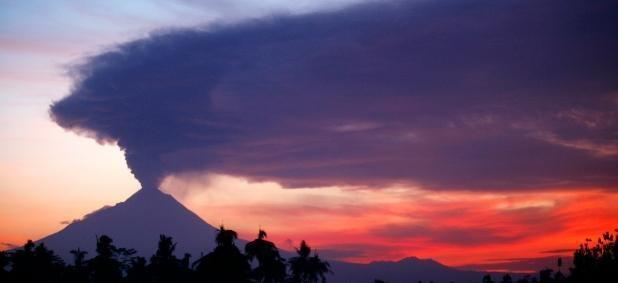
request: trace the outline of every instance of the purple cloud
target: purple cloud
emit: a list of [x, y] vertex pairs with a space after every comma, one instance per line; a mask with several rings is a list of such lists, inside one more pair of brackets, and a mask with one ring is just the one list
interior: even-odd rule
[[69, 95], [51, 106], [51, 116], [60, 126], [106, 142], [116, 142], [124, 151], [128, 165], [143, 187], [156, 187], [165, 176], [181, 172], [212, 172], [278, 182], [287, 187], [339, 185], [384, 185], [394, 183], [414, 183], [430, 189], [505, 190], [556, 187], [591, 187], [616, 188], [618, 163], [618, 39], [618, 4], [613, 1], [527, 1], [435, 1], [419, 3], [395, 2], [360, 5], [338, 11], [297, 16], [272, 17], [235, 24], [159, 32], [92, 57], [74, 69], [75, 85]]

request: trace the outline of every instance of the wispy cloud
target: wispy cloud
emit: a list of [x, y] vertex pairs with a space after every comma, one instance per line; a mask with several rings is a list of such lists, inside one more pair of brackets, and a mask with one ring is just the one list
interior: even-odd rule
[[587, 151], [595, 155], [602, 157], [613, 157], [618, 156], [618, 141], [610, 140], [604, 143], [594, 141], [586, 139], [576, 139], [572, 140], [564, 139], [559, 137], [555, 134], [548, 132], [541, 132], [533, 134], [534, 138], [535, 137], [546, 142], [564, 147]]

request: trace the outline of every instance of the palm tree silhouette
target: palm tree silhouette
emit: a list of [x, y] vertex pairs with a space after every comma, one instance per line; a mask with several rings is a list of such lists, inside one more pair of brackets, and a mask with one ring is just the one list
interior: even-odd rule
[[267, 234], [265, 231], [260, 229], [258, 233], [258, 237], [253, 241], [246, 244], [245, 249], [245, 253], [250, 261], [257, 258], [258, 265], [252, 272], [252, 278], [258, 282], [263, 283], [273, 283], [284, 282], [286, 274], [286, 266], [284, 260], [280, 255], [278, 250], [274, 243], [266, 240]]
[[83, 251], [79, 249], [81, 248], [76, 248], [78, 249], [72, 250], [70, 252], [74, 258], [74, 263], [73, 263], [75, 267], [79, 268], [83, 267], [84, 263], [85, 256], [87, 253], [87, 251]]
[[88, 253], [78, 248], [69, 252], [73, 255], [73, 266], [68, 266], [66, 271], [63, 277], [63, 282], [88, 282], [89, 273], [86, 265], [85, 256]]
[[120, 282], [122, 278], [122, 263], [117, 258], [118, 253], [119, 255], [120, 250], [112, 244], [113, 240], [106, 235], [97, 238], [96, 249], [97, 255], [88, 262], [88, 266], [91, 271], [92, 277], [92, 281], [95, 283], [101, 282], [102, 283], [108, 283]]
[[250, 282], [249, 278], [250, 268], [247, 257], [241, 253], [234, 243], [238, 236], [236, 232], [232, 230], [228, 230], [221, 226], [215, 239], [217, 246], [212, 252], [202, 257], [195, 262], [197, 277], [201, 282], [208, 282], [221, 283], [225, 282], [236, 283], [241, 283]]
[[316, 283], [319, 281], [326, 282], [325, 274], [331, 272], [330, 265], [327, 261], [322, 261], [317, 254], [310, 257], [311, 249], [303, 239], [299, 248], [296, 250], [299, 256], [294, 257], [289, 260], [291, 272], [292, 272], [291, 281], [295, 283]]
[[[73, 265], [65, 266], [61, 259], [42, 243], [36, 244], [30, 240], [20, 249], [9, 251], [0, 251], [0, 283], [54, 283], [58, 282], [69, 283], [115, 283], [198, 282], [221, 283], [225, 282], [236, 283], [258, 282], [263, 283], [314, 283], [326, 281], [325, 274], [331, 272], [329, 263], [320, 259], [303, 240], [296, 251], [299, 255], [289, 260], [291, 275], [287, 279], [285, 262], [274, 243], [266, 240], [267, 233], [260, 229], [256, 239], [245, 246], [246, 255], [242, 254], [234, 243], [238, 236], [235, 231], [226, 229], [221, 225], [216, 236], [217, 247], [211, 252], [197, 260], [193, 265], [195, 272], [190, 265], [190, 255], [186, 253], [181, 260], [174, 255], [176, 245], [171, 238], [161, 234], [157, 251], [151, 258], [148, 266], [145, 257], [130, 257], [136, 252], [131, 249], [117, 248], [110, 237], [103, 235], [97, 238], [96, 256], [88, 260], [84, 259], [87, 253], [78, 248], [69, 252], [74, 256]], [[584, 282], [613, 283], [618, 281], [618, 233], [614, 234], [606, 232], [595, 243], [589, 238], [574, 253], [573, 265], [568, 276], [561, 274], [562, 258], [557, 260], [558, 272], [549, 269], [541, 270], [538, 278], [527, 275], [517, 280], [518, 283], [559, 283], [563, 282], [576, 283]], [[505, 274], [500, 283], [510, 283], [514, 281], [509, 274]], [[492, 275], [488, 274], [481, 280], [485, 283], [493, 283]], [[252, 271], [249, 261], [257, 260], [257, 267]], [[384, 281], [375, 278], [376, 283]]]
[[174, 255], [174, 251], [176, 246], [171, 237], [167, 237], [166, 235], [160, 235], [160, 239], [156, 253], [151, 257], [149, 268], [153, 277], [153, 282], [157, 283], [160, 282], [179, 282], [180, 262]]

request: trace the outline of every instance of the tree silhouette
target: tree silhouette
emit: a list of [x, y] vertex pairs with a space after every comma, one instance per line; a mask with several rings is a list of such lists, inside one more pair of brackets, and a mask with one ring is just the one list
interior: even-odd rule
[[482, 282], [485, 283], [494, 283], [490, 274], [486, 274], [482, 279]]
[[7, 282], [9, 279], [9, 273], [6, 269], [6, 268], [10, 263], [10, 259], [8, 254], [4, 251], [0, 251], [0, 282]]
[[542, 283], [553, 283], [553, 277], [552, 279], [553, 270], [548, 268], [546, 269], [544, 269], [539, 272], [539, 282]]
[[504, 275], [502, 279], [501, 283], [513, 283], [512, 277], [508, 273]]
[[150, 269], [154, 283], [173, 282], [180, 282], [180, 262], [174, 255], [174, 251], [177, 243], [173, 243], [172, 237], [168, 237], [164, 235], [160, 235], [160, 239], [158, 244], [158, 248], [155, 254], [151, 257], [149, 269]]
[[289, 260], [291, 272], [291, 281], [294, 283], [316, 283], [319, 281], [326, 282], [325, 273], [331, 272], [329, 263], [320, 259], [318, 255], [310, 256], [311, 252], [311, 249], [303, 239], [299, 248], [296, 250], [299, 256], [294, 257]]
[[[570, 281], [575, 283], [584, 282], [596, 282], [600, 283], [611, 282], [618, 282], [618, 247], [617, 243], [618, 233], [616, 235], [606, 232], [599, 238], [594, 246], [591, 246], [592, 239], [586, 239], [585, 243], [580, 245], [579, 249], [575, 251], [573, 262], [574, 266], [571, 269]], [[617, 228], [614, 232], [618, 232]]]
[[112, 244], [114, 242], [109, 236], [103, 235], [97, 238], [96, 249], [97, 255], [88, 262], [88, 266], [91, 271], [91, 278], [94, 283], [109, 283], [120, 282], [123, 277], [123, 270], [126, 262], [130, 261], [129, 257], [135, 253], [135, 251], [131, 249], [118, 248]]
[[273, 283], [284, 282], [286, 275], [286, 266], [284, 260], [280, 255], [278, 250], [274, 243], [264, 240], [267, 236], [266, 232], [260, 229], [258, 235], [257, 239], [246, 244], [245, 249], [245, 253], [251, 262], [254, 258], [258, 261], [258, 266], [252, 270], [251, 277], [256, 281], [262, 283]]
[[[148, 264], [144, 257], [133, 257], [135, 251], [131, 249], [117, 248], [110, 237], [103, 235], [96, 240], [96, 256], [90, 260], [85, 259], [87, 253], [78, 248], [69, 252], [73, 255], [72, 265], [65, 266], [61, 259], [57, 256], [42, 243], [36, 244], [30, 240], [20, 249], [6, 252], [0, 251], [0, 283], [53, 283], [57, 282], [70, 283], [168, 283], [200, 282], [213, 283], [246, 283], [250, 282], [269, 283], [314, 283], [326, 281], [325, 274], [331, 272], [329, 263], [320, 259], [317, 254], [312, 255], [312, 250], [304, 240], [296, 250], [299, 255], [288, 260], [291, 274], [286, 278], [286, 265], [274, 243], [266, 240], [267, 233], [260, 229], [257, 238], [245, 246], [246, 255], [241, 253], [234, 243], [238, 236], [235, 231], [225, 229], [222, 225], [216, 236], [216, 248], [190, 265], [190, 254], [185, 254], [181, 260], [174, 255], [176, 245], [171, 237], [160, 235], [158, 248]], [[568, 277], [562, 274], [562, 259], [557, 260], [558, 272], [548, 269], [540, 270], [538, 278], [525, 276], [516, 283], [601, 283], [618, 282], [618, 258], [617, 235], [606, 232], [593, 244], [589, 238], [574, 253], [573, 266]], [[514, 281], [508, 273], [502, 277], [501, 283], [511, 283]], [[482, 278], [482, 283], [493, 283], [492, 275], [488, 274]], [[254, 260], [258, 263], [252, 271], [249, 262]], [[376, 283], [384, 281], [375, 278]]]
[[57, 256], [42, 243], [36, 245], [29, 239], [22, 249], [15, 251], [10, 258], [12, 263], [10, 277], [15, 282], [59, 282], [61, 273], [64, 267], [64, 264], [61, 259]]
[[68, 266], [63, 277], [63, 282], [69, 282], [73, 283], [82, 282], [87, 282], [89, 277], [88, 269], [87, 268], [85, 259], [86, 251], [83, 251], [79, 248], [69, 251], [73, 256], [73, 265]]
[[148, 283], [152, 282], [147, 270], [146, 261], [145, 257], [133, 257], [127, 271], [126, 280], [129, 283]]
[[179, 278], [180, 276], [180, 282], [192, 282], [194, 281], [193, 274], [193, 270], [191, 269], [190, 262], [191, 254], [187, 253], [185, 253], [182, 259], [179, 261], [180, 273]]
[[232, 230], [228, 230], [221, 226], [216, 237], [217, 246], [212, 252], [202, 257], [195, 262], [197, 277], [202, 282], [213, 282], [217, 283], [222, 282], [240, 283], [249, 282], [250, 266], [247, 257], [241, 253], [234, 243], [237, 238], [237, 233]]
[[74, 261], [73, 266], [79, 268], [84, 266], [84, 262], [85, 256], [87, 253], [88, 252], [80, 250], [80, 248], [75, 249], [77, 250], [71, 250], [70, 252], [74, 257]]

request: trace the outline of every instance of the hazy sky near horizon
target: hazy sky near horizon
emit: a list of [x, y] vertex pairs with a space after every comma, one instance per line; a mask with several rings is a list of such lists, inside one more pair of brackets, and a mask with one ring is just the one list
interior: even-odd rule
[[[212, 101], [226, 116], [207, 116], [224, 125], [235, 120], [240, 131], [201, 127], [196, 136], [207, 133], [226, 138], [226, 147], [215, 144], [216, 150], [183, 151], [196, 140], [179, 140], [176, 147], [164, 143], [166, 163], [159, 164], [167, 177], [160, 186], [213, 225], [224, 223], [248, 239], [261, 224], [278, 244], [287, 248], [304, 238], [330, 257], [363, 262], [412, 256], [431, 257], [450, 265], [493, 263], [508, 258], [531, 258], [563, 253], [586, 238], [617, 227], [616, 169], [618, 150], [616, 136], [618, 97], [615, 56], [604, 52], [617, 42], [604, 38], [612, 29], [603, 24], [616, 20], [588, 6], [581, 14], [569, 14], [568, 7], [524, 6], [518, 12], [473, 6], [466, 10], [449, 11], [451, 1], [419, 1], [419, 15], [397, 14], [405, 23], [425, 29], [404, 28], [384, 37], [382, 32], [393, 29], [392, 23], [370, 22], [362, 11], [342, 12], [336, 21], [311, 15], [320, 11], [346, 11], [355, 1], [186, 1], [102, 1], [86, 5], [79, 1], [0, 1], [0, 210], [0, 241], [7, 247], [57, 231], [67, 222], [105, 205], [122, 201], [139, 187], [114, 139], [131, 146], [133, 138], [107, 124], [85, 123], [103, 104], [80, 104], [79, 95], [87, 88], [102, 102], [116, 79], [120, 95], [139, 88], [141, 75], [157, 75], [157, 61], [170, 45], [179, 58], [190, 58], [203, 42], [213, 42], [229, 48], [208, 50], [224, 58], [240, 61], [243, 71], [234, 73], [223, 61]], [[181, 28], [201, 27], [207, 31], [212, 23], [227, 25], [274, 14], [289, 15], [293, 41], [268, 43], [270, 30], [287, 35], [281, 23], [265, 21], [267, 27], [215, 28], [214, 36]], [[73, 89], [69, 66], [134, 39], [137, 43], [123, 47], [127, 58], [95, 57], [113, 72], [91, 63], [93, 79]], [[73, 93], [76, 98], [58, 110], [59, 122], [66, 128], [76, 125], [96, 132], [101, 142], [63, 130], [49, 118], [49, 104]], [[332, 90], [359, 92], [361, 97], [350, 101], [345, 93], [314, 111], [311, 91], [327, 93]], [[572, 26], [548, 25], [511, 27], [519, 15], [561, 23], [564, 15], [576, 17]], [[284, 93], [299, 85], [298, 108], [281, 98], [274, 103], [259, 98], [272, 90]], [[302, 62], [296, 54], [311, 54], [312, 50], [324, 50], [313, 57], [338, 67], [332, 74], [318, 64]], [[351, 88], [337, 71], [364, 79], [364, 90]], [[214, 156], [224, 165], [209, 165], [184, 157], [188, 154]], [[309, 22], [312, 36], [328, 30], [328, 47], [319, 46], [320, 39], [302, 37]], [[450, 26], [462, 20], [462, 31], [483, 31], [460, 39]], [[145, 62], [141, 73], [124, 68], [124, 62]], [[426, 93], [430, 98], [408, 99], [401, 90]], [[380, 43], [357, 47], [349, 35]], [[183, 79], [171, 80], [160, 88], [163, 97], [167, 86], [185, 86]], [[410, 49], [413, 56], [401, 56], [394, 66], [388, 53], [399, 54]], [[355, 25], [330, 32], [340, 18]], [[254, 87], [257, 99], [247, 96], [240, 84]], [[490, 37], [489, 49], [477, 48], [484, 35]], [[594, 24], [580, 26], [578, 20], [596, 16]], [[388, 9], [374, 15], [379, 20], [394, 13]], [[166, 61], [167, 66], [184, 66], [185, 60]], [[277, 77], [284, 77], [294, 85], [276, 84]], [[317, 88], [311, 76], [317, 72], [322, 86]], [[468, 101], [452, 95], [457, 87]], [[423, 44], [400, 39], [422, 37]], [[476, 11], [479, 22], [466, 22]], [[504, 28], [512, 33], [491, 37]], [[434, 79], [441, 73], [451, 84]], [[322, 119], [302, 120], [305, 113]], [[410, 80], [392, 74], [414, 74]], [[180, 108], [190, 116], [196, 108]], [[413, 4], [400, 9], [415, 12]], [[279, 121], [297, 121], [292, 127]], [[391, 1], [375, 1], [379, 7]], [[454, 49], [464, 57], [451, 56]], [[277, 154], [279, 160], [263, 157]], [[234, 116], [241, 112], [247, 121]], [[173, 134], [186, 135], [182, 128]], [[243, 56], [254, 51], [260, 56]], [[258, 148], [265, 154], [252, 155]], [[351, 67], [361, 71], [345, 73]], [[336, 146], [322, 146], [322, 140]], [[440, 51], [450, 52], [440, 59]], [[504, 251], [496, 258], [495, 249]], [[494, 9], [497, 16], [486, 15]]]

